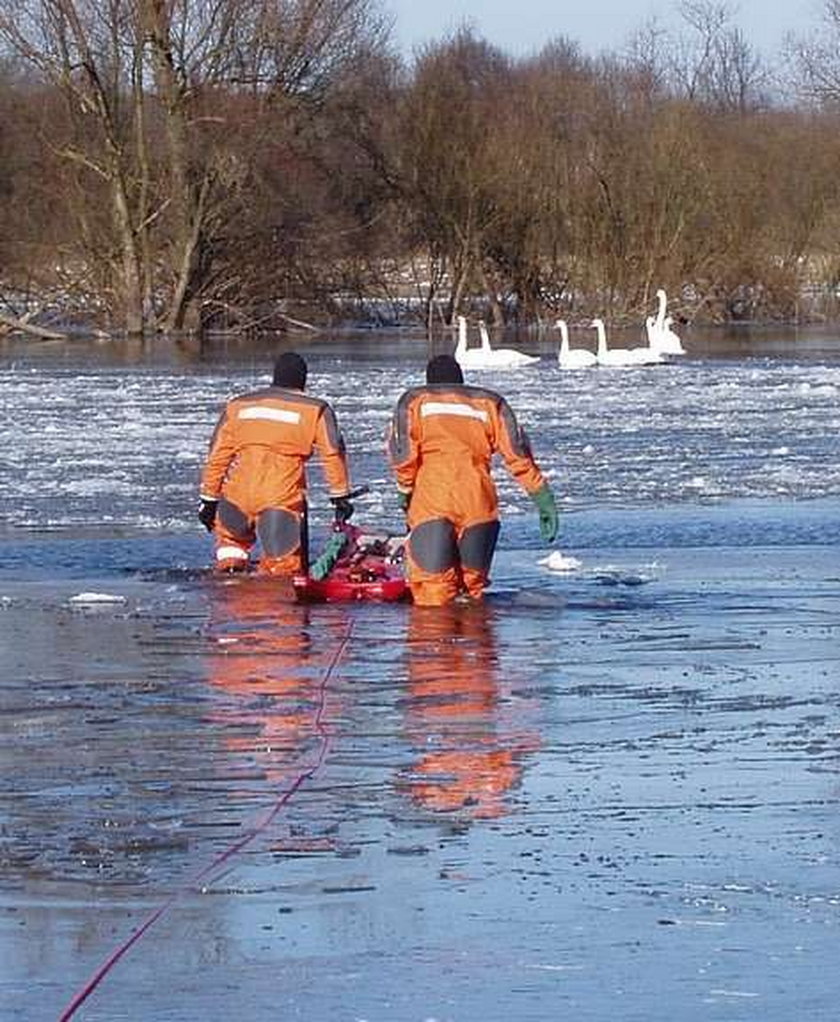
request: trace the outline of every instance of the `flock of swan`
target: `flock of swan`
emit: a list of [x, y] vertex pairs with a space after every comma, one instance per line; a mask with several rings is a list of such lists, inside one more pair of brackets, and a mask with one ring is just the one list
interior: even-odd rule
[[[604, 321], [599, 318], [593, 319], [591, 325], [597, 332], [597, 350], [593, 352], [585, 348], [570, 348], [568, 326], [562, 318], [555, 323], [561, 337], [557, 364], [564, 369], [578, 369], [601, 366], [612, 367], [626, 367], [657, 364], [667, 361], [670, 356], [686, 354], [681, 339], [672, 327], [673, 319], [666, 315], [667, 295], [662, 288], [657, 291], [658, 307], [657, 315], [648, 317], [645, 322], [647, 345], [630, 348], [612, 348], [608, 346]], [[490, 369], [519, 367], [539, 361], [538, 356], [532, 356], [512, 348], [492, 348], [485, 322], [479, 321], [480, 347], [468, 348], [466, 317], [458, 316], [458, 338], [454, 356], [463, 369]]]

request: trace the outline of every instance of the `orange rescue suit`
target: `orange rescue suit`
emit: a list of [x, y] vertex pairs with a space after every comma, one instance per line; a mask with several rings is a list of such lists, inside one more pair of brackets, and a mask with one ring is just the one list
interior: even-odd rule
[[295, 573], [306, 568], [306, 462], [316, 449], [322, 463], [331, 498], [345, 496], [349, 491], [349, 479], [344, 445], [333, 410], [327, 402], [295, 390], [273, 386], [229, 400], [215, 428], [201, 480], [201, 499], [219, 501], [219, 511], [215, 526], [217, 566], [236, 566], [247, 559], [249, 549], [258, 537], [263, 545], [261, 567], [278, 574]]
[[498, 533], [498, 498], [491, 474], [492, 455], [499, 452], [511, 474], [530, 496], [546, 482], [531, 453], [529, 442], [505, 399], [492, 390], [460, 384], [440, 383], [411, 388], [400, 397], [391, 425], [387, 448], [400, 492], [410, 496], [407, 518], [411, 533], [407, 547], [408, 580], [415, 604], [443, 605], [463, 591], [479, 599], [487, 582]]

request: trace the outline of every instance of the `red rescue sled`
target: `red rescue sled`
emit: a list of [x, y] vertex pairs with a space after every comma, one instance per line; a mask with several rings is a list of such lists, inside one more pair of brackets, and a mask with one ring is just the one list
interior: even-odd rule
[[346, 522], [336, 522], [326, 550], [311, 567], [314, 574], [293, 576], [294, 593], [299, 602], [343, 602], [366, 601], [395, 602], [408, 598], [408, 590], [402, 568], [404, 537], [368, 533]]

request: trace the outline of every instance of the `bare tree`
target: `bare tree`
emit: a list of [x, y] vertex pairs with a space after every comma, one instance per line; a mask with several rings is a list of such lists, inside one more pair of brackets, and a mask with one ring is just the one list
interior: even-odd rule
[[824, 0], [821, 29], [804, 36], [793, 36], [789, 41], [789, 48], [797, 75], [797, 83], [804, 97], [824, 106], [835, 108], [840, 104], [840, 0]]
[[444, 265], [451, 281], [449, 319], [472, 292], [490, 298], [484, 274], [483, 250], [486, 237], [498, 218], [493, 165], [487, 158], [499, 111], [504, 108], [509, 80], [509, 62], [500, 52], [464, 28], [453, 39], [432, 47], [422, 55], [403, 111], [402, 168], [403, 190], [412, 213], [414, 238], [426, 248], [432, 265]]
[[360, 45], [368, 45], [381, 29], [371, 0], [106, 0], [6, 0], [0, 10], [0, 37], [64, 96], [68, 114], [66, 136], [52, 141], [55, 154], [77, 168], [76, 211], [80, 239], [87, 239], [86, 256], [97, 260], [101, 280], [109, 282], [115, 315], [130, 333], [199, 326], [201, 303], [213, 283], [220, 242], [238, 205], [265, 131], [282, 110], [320, 102], [335, 75]]
[[689, 99], [722, 111], [746, 113], [767, 105], [771, 75], [763, 60], [738, 27], [733, 24], [733, 14], [730, 5], [712, 0], [682, 0], [677, 7], [688, 30], [670, 39], [668, 33], [651, 26], [637, 36], [634, 48], [636, 59], [645, 53], [650, 62], [649, 66], [665, 79], [671, 89]]

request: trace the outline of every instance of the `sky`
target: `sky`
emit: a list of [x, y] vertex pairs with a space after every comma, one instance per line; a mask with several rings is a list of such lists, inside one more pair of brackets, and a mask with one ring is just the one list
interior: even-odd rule
[[[578, 43], [584, 54], [593, 56], [605, 50], [620, 49], [632, 33], [654, 17], [664, 28], [684, 26], [677, 13], [678, 0], [382, 0], [383, 8], [394, 17], [394, 38], [403, 53], [409, 57], [415, 48], [429, 41], [440, 40], [466, 23], [470, 23], [478, 35], [511, 56], [523, 56], [539, 51], [545, 42], [563, 35]], [[817, 25], [824, 5], [820, 0], [732, 0], [726, 5], [733, 14], [733, 23], [742, 30], [748, 42], [769, 59], [779, 51], [786, 33], [791, 31], [803, 34]]]

